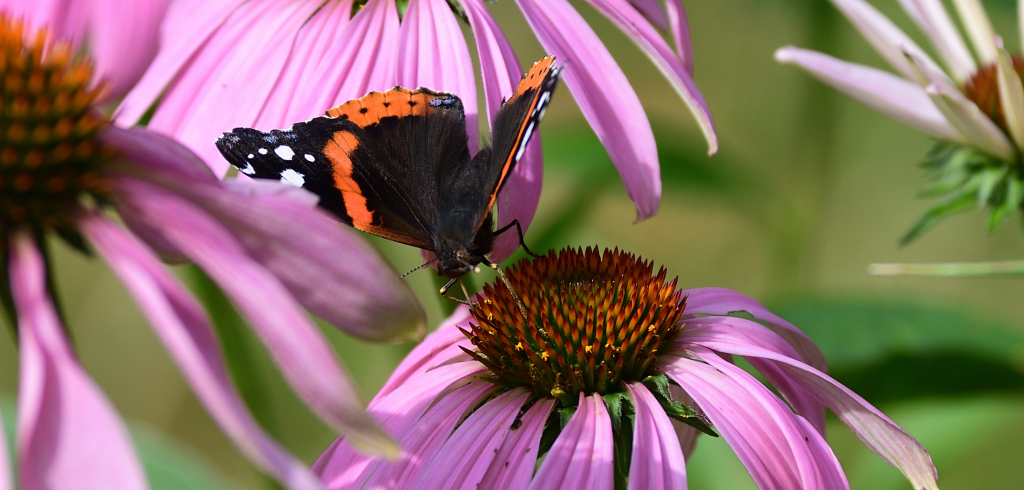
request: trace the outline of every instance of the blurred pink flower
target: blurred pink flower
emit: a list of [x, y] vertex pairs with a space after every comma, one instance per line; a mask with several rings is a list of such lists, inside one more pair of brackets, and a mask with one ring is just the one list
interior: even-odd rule
[[[487, 118], [490, 123], [503, 98], [511, 95], [523, 71], [509, 42], [481, 0], [409, 0], [401, 20], [396, 0], [371, 0], [359, 2], [353, 17], [353, 0], [323, 1], [234, 0], [213, 4], [200, 0], [180, 0], [171, 4], [163, 30], [161, 50], [149, 71], [121, 105], [118, 121], [134, 125], [155, 105], [148, 128], [176, 137], [202, 157], [218, 176], [229, 167], [213, 144], [223, 132], [242, 125], [264, 130], [283, 127], [320, 115], [339, 103], [398, 85], [413, 88], [422, 86], [459, 95], [465, 107], [471, 154], [478, 148], [478, 109], [473, 63], [458, 18], [466, 19], [474, 35], [481, 67]], [[651, 127], [636, 94], [617, 63], [581, 15], [565, 0], [516, 0], [545, 51], [567, 64], [564, 81], [619, 171], [642, 220], [658, 212], [661, 188], [658, 158]], [[693, 81], [693, 63], [687, 22], [680, 0], [668, 0], [663, 8], [653, 0], [589, 0], [590, 4], [630, 37], [655, 63], [690, 108], [714, 153], [717, 142], [709, 109]], [[526, 227], [532, 219], [539, 199], [542, 171], [539, 139], [535, 137], [499, 200], [501, 227], [516, 218]], [[517, 240], [504, 236], [496, 249], [507, 250]], [[668, 31], [675, 43], [670, 47], [662, 32]]]
[[[0, 299], [16, 325], [22, 348], [18, 446], [21, 489], [65, 488], [68, 481], [88, 481], [79, 488], [125, 489], [144, 488], [145, 482], [131, 444], [114, 409], [76, 361], [48, 294], [46, 265], [39, 251], [50, 231], [77, 248], [93, 248], [123, 281], [201, 402], [233, 442], [258, 467], [292, 489], [320, 488], [304, 464], [259, 428], [230, 381], [213, 328], [198, 301], [159, 260], [156, 254], [197, 263], [225, 292], [249, 321], [294, 391], [328, 424], [351, 437], [365, 450], [387, 455], [397, 449], [364, 411], [355, 388], [323, 334], [303, 310], [303, 306], [348, 333], [370, 341], [422, 336], [423, 313], [413, 294], [381, 256], [354, 234], [314, 207], [315, 196], [285, 184], [220, 182], [197, 156], [168, 137], [147, 130], [126, 130], [110, 125], [91, 105], [99, 89], [90, 87], [92, 71], [87, 61], [74, 61], [71, 46], [23, 34], [21, 25], [0, 15], [0, 55], [4, 60], [2, 95], [7, 104], [0, 139], [0, 266], [11, 286], [0, 289]], [[38, 86], [30, 80], [39, 72], [53, 74]], [[104, 213], [114, 208], [128, 231]]]
[[[902, 472], [916, 489], [937, 489], [935, 469], [927, 452], [908, 434], [870, 404], [828, 376], [821, 353], [806, 335], [753, 300], [727, 289], [707, 288], [677, 291], [662, 269], [655, 276], [653, 266], [626, 253], [567, 250], [506, 271], [527, 308], [527, 321], [504, 285], [487, 286], [474, 307], [462, 307], [405, 359], [367, 409], [385, 429], [396, 435], [404, 453], [394, 462], [357, 454], [342, 436], [313, 465], [328, 489], [363, 488], [614, 489], [625, 479], [630, 489], [686, 489], [685, 459], [692, 453], [699, 430], [719, 434], [729, 443], [760, 489], [841, 489], [850, 485], [825, 439], [824, 405], [830, 409], [875, 453]], [[782, 396], [730, 361], [732, 355], [744, 356]], [[725, 315], [743, 310], [758, 322]]]
[[104, 92], [100, 95], [101, 101], [119, 98], [128, 92], [142, 76], [158, 51], [160, 26], [166, 12], [169, 0], [0, 0], [0, 11], [25, 22], [30, 32], [35, 32], [46, 28], [56, 39], [71, 43], [74, 47], [87, 46], [95, 62], [97, 75], [96, 83], [104, 81]]

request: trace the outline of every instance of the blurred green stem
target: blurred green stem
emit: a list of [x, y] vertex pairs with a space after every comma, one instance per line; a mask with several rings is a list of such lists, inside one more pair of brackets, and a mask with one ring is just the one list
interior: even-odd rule
[[[798, 126], [791, 147], [795, 163], [790, 167], [786, 181], [782, 182], [778, 199], [784, 206], [773, 219], [769, 220], [773, 246], [772, 283], [775, 289], [774, 294], [786, 295], [800, 292], [806, 288], [813, 274], [812, 263], [808, 258], [813, 256], [812, 251], [821, 218], [831, 167], [837, 127], [835, 95], [831, 89], [810, 77], [804, 77], [804, 96], [798, 103]], [[841, 18], [829, 2], [811, 0], [794, 4], [804, 6], [808, 37], [801, 43], [811, 49], [835, 55]]]
[[875, 275], [915, 275], [961, 277], [966, 276], [1019, 275], [1024, 275], [1024, 259], [1015, 261], [984, 262], [964, 263], [945, 263], [923, 264], [901, 263], [885, 263], [871, 264], [868, 269], [869, 273]]

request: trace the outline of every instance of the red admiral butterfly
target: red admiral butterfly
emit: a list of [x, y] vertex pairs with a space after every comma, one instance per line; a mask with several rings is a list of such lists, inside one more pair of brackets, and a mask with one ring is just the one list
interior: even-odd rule
[[453, 278], [441, 291], [443, 295], [455, 280], [482, 263], [494, 267], [486, 258], [497, 235], [516, 225], [522, 242], [522, 232], [517, 221], [495, 232], [492, 211], [497, 195], [543, 117], [561, 71], [550, 56], [535, 63], [519, 83], [514, 94], [503, 102], [492, 125], [492, 148], [484, 148], [471, 158], [468, 149], [465, 117], [461, 100], [456, 95], [424, 89], [410, 90], [398, 86], [385, 92], [373, 92], [327, 111], [326, 115], [293, 125], [290, 129], [264, 132], [249, 128], [237, 128], [225, 134], [215, 143], [226, 159], [243, 173], [256, 178], [277, 179], [309, 190], [320, 196], [320, 205], [354, 228], [436, 253], [438, 274]]

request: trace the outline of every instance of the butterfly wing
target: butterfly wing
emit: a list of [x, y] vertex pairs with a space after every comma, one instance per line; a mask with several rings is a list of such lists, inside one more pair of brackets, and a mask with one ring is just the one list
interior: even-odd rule
[[[485, 166], [486, 181], [493, 184], [487, 187], [489, 192], [487, 210], [493, 207], [499, 191], [516, 164], [523, 154], [530, 139], [544, 115], [563, 68], [555, 64], [555, 57], [546, 57], [534, 63], [529, 71], [521, 79], [513, 95], [503, 102], [496, 115], [492, 127], [492, 147], [487, 159], [478, 163]], [[479, 220], [481, 226], [486, 219], [486, 215]]]
[[469, 161], [463, 107], [455, 95], [421, 89], [413, 91], [397, 87], [385, 92], [373, 92], [362, 98], [347, 102], [328, 111], [326, 116], [296, 124], [289, 130], [260, 131], [241, 127], [226, 134], [216, 143], [222, 154], [245, 174], [260, 178], [277, 179], [303, 187], [321, 196], [321, 205], [355, 228], [402, 243], [432, 250], [440, 200], [437, 181], [441, 166], [450, 161]]

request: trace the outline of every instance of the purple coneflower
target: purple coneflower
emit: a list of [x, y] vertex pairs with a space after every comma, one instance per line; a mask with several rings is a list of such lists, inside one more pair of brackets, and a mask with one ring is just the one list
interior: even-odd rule
[[924, 131], [941, 140], [926, 160], [926, 175], [936, 183], [924, 194], [944, 196], [943, 200], [919, 221], [902, 240], [906, 243], [949, 213], [984, 206], [990, 207], [989, 230], [994, 228], [1024, 203], [1024, 165], [1021, 160], [1024, 149], [1024, 58], [1008, 53], [995, 33], [979, 0], [957, 0], [953, 2], [974, 48], [973, 56], [940, 0], [900, 0], [900, 5], [925, 34], [941, 57], [945, 70], [887, 18], [864, 0], [832, 0], [833, 4], [844, 14], [900, 76], [866, 66], [845, 62], [821, 53], [793, 47], [780, 48], [774, 56], [778, 61], [799, 66], [840, 91], [891, 117]]
[[[505, 285], [487, 286], [471, 308], [463, 307], [406, 358], [368, 408], [379, 423], [396, 436], [404, 452], [398, 461], [384, 461], [356, 453], [343, 436], [319, 458], [313, 469], [328, 488], [649, 489], [686, 489], [685, 459], [700, 432], [720, 435], [730, 444], [760, 489], [848, 489], [846, 477], [824, 438], [826, 405], [872, 450], [903, 473], [917, 489], [937, 489], [936, 472], [927, 452], [909, 435], [869, 403], [828, 376], [821, 353], [801, 331], [752, 300], [730, 290], [715, 288], [679, 290], [649, 263], [622, 252], [569, 250], [508, 268], [508, 279], [527, 307], [525, 319]], [[744, 356], [782, 396], [730, 361], [733, 355]], [[724, 315], [742, 310], [761, 322]]]
[[[181, 0], [171, 4], [162, 33], [160, 51], [149, 71], [121, 105], [118, 121], [135, 125], [155, 105], [148, 128], [174, 136], [201, 156], [219, 176], [229, 167], [213, 144], [224, 131], [243, 126], [269, 130], [318, 116], [337, 104], [397, 85], [413, 88], [421, 86], [457, 94], [464, 103], [471, 154], [478, 150], [478, 112], [475, 74], [459, 20], [468, 22], [476, 41], [489, 122], [505, 97], [511, 95], [523, 72], [513, 49], [481, 0], [235, 0], [213, 4], [200, 0]], [[658, 209], [661, 187], [656, 146], [647, 117], [625, 75], [586, 21], [566, 0], [516, 0], [545, 50], [567, 64], [564, 80], [622, 176], [629, 195], [636, 202], [639, 220], [652, 216]], [[713, 154], [718, 146], [710, 113], [692, 78], [693, 68], [689, 30], [680, 0], [667, 0], [663, 8], [656, 0], [589, 0], [590, 4], [622, 30], [647, 53], [692, 110]], [[526, 228], [536, 210], [542, 175], [539, 138], [535, 138], [524, 158], [520, 161], [501, 198], [501, 227], [517, 218]], [[505, 257], [513, 251], [517, 242], [512, 236], [500, 238], [495, 256]], [[670, 33], [671, 47], [663, 33]]]
[[103, 83], [103, 91], [97, 97], [98, 103], [121, 97], [130, 90], [141, 77], [157, 53], [160, 26], [170, 0], [0, 0], [0, 10], [24, 21], [29, 32], [34, 32], [47, 28], [56, 39], [70, 43], [76, 47], [87, 46], [95, 62], [96, 79], [93, 83]]
[[[292, 187], [271, 183], [221, 183], [194, 154], [169, 138], [152, 131], [117, 129], [92, 106], [102, 87], [92, 87], [92, 67], [85, 61], [74, 59], [70, 44], [48, 44], [45, 34], [25, 33], [21, 24], [0, 15], [0, 273], [0, 297], [20, 343], [19, 415], [17, 441], [20, 488], [27, 490], [56, 488], [119, 489], [144, 488], [145, 480], [127, 434], [112, 406], [78, 363], [51, 297], [45, 253], [47, 235], [57, 235], [78, 249], [94, 249], [122, 280], [205, 408], [246, 456], [289, 488], [311, 489], [320, 487], [302, 463], [259, 428], [232, 385], [213, 330], [203, 308], [156, 256], [192, 260], [217, 282], [249, 321], [298, 395], [328, 424], [353, 437], [364, 450], [393, 454], [395, 446], [365, 414], [353, 384], [324, 337], [299, 304], [357, 337], [373, 340], [418, 336], [424, 316], [412, 293], [374, 250], [312, 205], [316, 197]], [[131, 231], [117, 224], [109, 211], [115, 211]]]

